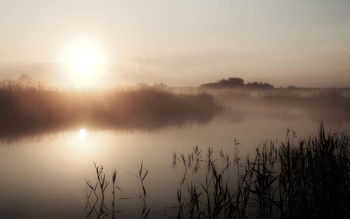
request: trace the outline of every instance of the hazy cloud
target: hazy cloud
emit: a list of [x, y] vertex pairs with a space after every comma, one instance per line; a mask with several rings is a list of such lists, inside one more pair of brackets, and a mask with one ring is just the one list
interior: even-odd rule
[[350, 43], [346, 43], [344, 44], [339, 44], [335, 45], [325, 46], [318, 48], [321, 50], [326, 50], [337, 51], [341, 51], [350, 52]]
[[146, 57], [138, 56], [139, 57], [134, 57], [131, 61], [137, 65], [138, 67], [137, 72], [140, 73], [149, 73], [149, 69], [154, 61], [154, 59], [150, 57]]
[[346, 51], [350, 51], [350, 44], [338, 44], [337, 47], [342, 50]]

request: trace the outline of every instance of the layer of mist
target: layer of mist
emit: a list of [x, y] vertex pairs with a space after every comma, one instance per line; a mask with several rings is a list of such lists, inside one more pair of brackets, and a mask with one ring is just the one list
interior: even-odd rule
[[12, 139], [49, 134], [83, 127], [92, 130], [108, 130], [131, 131], [135, 130], [154, 131], [170, 127], [179, 127], [194, 124], [205, 124], [211, 121], [216, 117], [222, 119], [226, 122], [237, 123], [249, 118], [260, 118], [286, 120], [292, 120], [296, 119], [317, 122], [323, 121], [333, 125], [342, 122], [350, 122], [350, 89], [312, 89], [302, 88], [254, 89], [250, 87], [242, 88], [227, 88], [223, 89], [198, 87], [194, 88], [176, 87], [171, 89], [164, 84], [151, 85], [143, 84], [125, 89], [94, 90], [90, 89], [62, 90], [42, 86], [10, 81], [2, 81], [0, 88], [0, 139]]

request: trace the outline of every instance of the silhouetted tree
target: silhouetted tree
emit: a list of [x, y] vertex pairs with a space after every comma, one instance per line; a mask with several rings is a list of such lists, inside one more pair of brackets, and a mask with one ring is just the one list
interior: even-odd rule
[[157, 83], [153, 85], [153, 88], [160, 90], [164, 90], [163, 91], [167, 89], [169, 87], [164, 83]]
[[243, 79], [234, 77], [235, 78], [223, 79], [215, 83], [209, 83], [201, 85], [201, 87], [210, 87], [214, 88], [229, 87], [243, 87], [244, 85], [244, 81]]
[[255, 82], [249, 83], [245, 86], [252, 88], [261, 89], [269, 89], [274, 88], [271, 84], [267, 83], [264, 83], [260, 81], [261, 82]]
[[240, 88], [245, 87], [259, 89], [269, 89], [274, 88], [271, 84], [267, 83], [259, 82], [250, 82], [246, 84], [244, 84], [244, 80], [243, 79], [234, 77], [235, 78], [223, 79], [217, 82], [213, 83], [202, 84], [201, 87], [212, 88]]
[[31, 75], [30, 77], [28, 74], [22, 74], [17, 80], [18, 82], [23, 83], [31, 83], [32, 81]]

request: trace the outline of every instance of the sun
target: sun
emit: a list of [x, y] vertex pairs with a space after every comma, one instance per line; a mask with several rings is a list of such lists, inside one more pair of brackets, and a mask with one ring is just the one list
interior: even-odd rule
[[80, 86], [94, 86], [100, 77], [106, 64], [103, 50], [96, 40], [86, 39], [81, 39], [70, 42], [66, 45], [63, 57], [66, 68], [67, 75], [67, 79], [74, 84]]
[[78, 74], [87, 74], [91, 73], [96, 70], [96, 69], [100, 63], [99, 59], [97, 55], [96, 51], [93, 50], [93, 48], [85, 47], [79, 47], [72, 51], [72, 52], [69, 58], [70, 63], [73, 68], [76, 72]]

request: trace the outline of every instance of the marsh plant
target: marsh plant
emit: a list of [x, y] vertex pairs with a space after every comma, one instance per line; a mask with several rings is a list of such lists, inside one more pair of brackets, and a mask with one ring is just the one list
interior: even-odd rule
[[[118, 187], [116, 183], [117, 179], [117, 171], [115, 168], [112, 173], [111, 180], [107, 180], [103, 165], [97, 165], [94, 161], [94, 167], [96, 175], [96, 179], [93, 183], [88, 179], [86, 179], [86, 204], [85, 208], [86, 218], [96, 218], [100, 219], [105, 218], [116, 218], [116, 215], [122, 211], [117, 209], [117, 196], [116, 192], [118, 191], [122, 192], [122, 190]], [[151, 209], [147, 207], [147, 194], [146, 189], [144, 183], [146, 177], [148, 173], [148, 170], [144, 168], [142, 161], [138, 171], [138, 177], [140, 181], [143, 195], [139, 195], [143, 202], [141, 214], [141, 219], [147, 218], [149, 214]], [[107, 207], [110, 202], [111, 204], [111, 208]]]
[[[174, 215], [167, 215], [171, 218], [350, 218], [350, 136], [345, 134], [326, 132], [322, 123], [321, 123], [318, 135], [305, 140], [298, 140], [295, 132], [288, 128], [286, 140], [280, 143], [271, 141], [264, 143], [261, 147], [257, 147], [253, 155], [242, 159], [239, 149], [240, 144], [235, 138], [232, 150], [227, 152], [221, 151], [216, 151], [211, 147], [204, 151], [196, 145], [189, 154], [182, 154], [173, 153], [173, 169], [183, 169], [183, 174], [178, 183], [178, 188], [174, 188], [177, 200]], [[95, 165], [97, 183], [92, 183], [87, 179], [87, 219], [93, 212], [100, 218], [104, 218], [109, 215], [115, 216], [119, 211], [115, 209], [115, 189], [121, 190], [116, 186], [116, 169], [112, 175], [112, 210], [108, 211], [104, 203], [107, 190], [110, 183], [106, 178], [102, 166]], [[149, 172], [141, 164], [137, 173], [141, 184], [143, 203], [141, 218], [147, 218], [151, 212], [147, 205], [147, 194], [144, 181]], [[93, 196], [95, 201], [90, 205]]]
[[115, 168], [112, 174], [112, 211], [110, 211], [105, 203], [105, 194], [107, 193], [106, 189], [107, 189], [110, 183], [105, 174], [103, 170], [104, 169], [102, 165], [97, 165], [94, 161], [94, 166], [96, 174], [96, 182], [94, 183], [87, 179], [86, 182], [87, 186], [86, 191], [86, 207], [85, 205], [86, 213], [86, 218], [90, 218], [94, 214], [99, 218], [104, 218], [109, 215], [114, 215], [119, 212], [115, 209], [116, 195], [115, 190], [116, 188], [120, 190], [118, 186], [116, 186], [116, 182], [117, 172]]
[[[286, 141], [281, 143], [276, 148], [276, 142], [267, 142], [262, 147], [256, 148], [253, 158], [247, 157], [243, 163], [239, 157], [238, 144], [235, 140], [233, 153], [225, 153], [221, 151], [214, 153], [210, 147], [205, 155], [197, 146], [189, 155], [179, 154], [173, 154], [173, 165], [183, 164], [185, 173], [179, 184], [177, 192], [178, 206], [178, 213], [177, 218], [350, 218], [350, 203], [350, 143], [348, 135], [335, 133], [326, 133], [323, 124], [321, 124], [318, 136], [296, 142], [296, 134], [288, 128]], [[193, 174], [198, 175], [199, 179], [193, 180]], [[199, 173], [198, 167], [201, 167], [201, 173]]]

